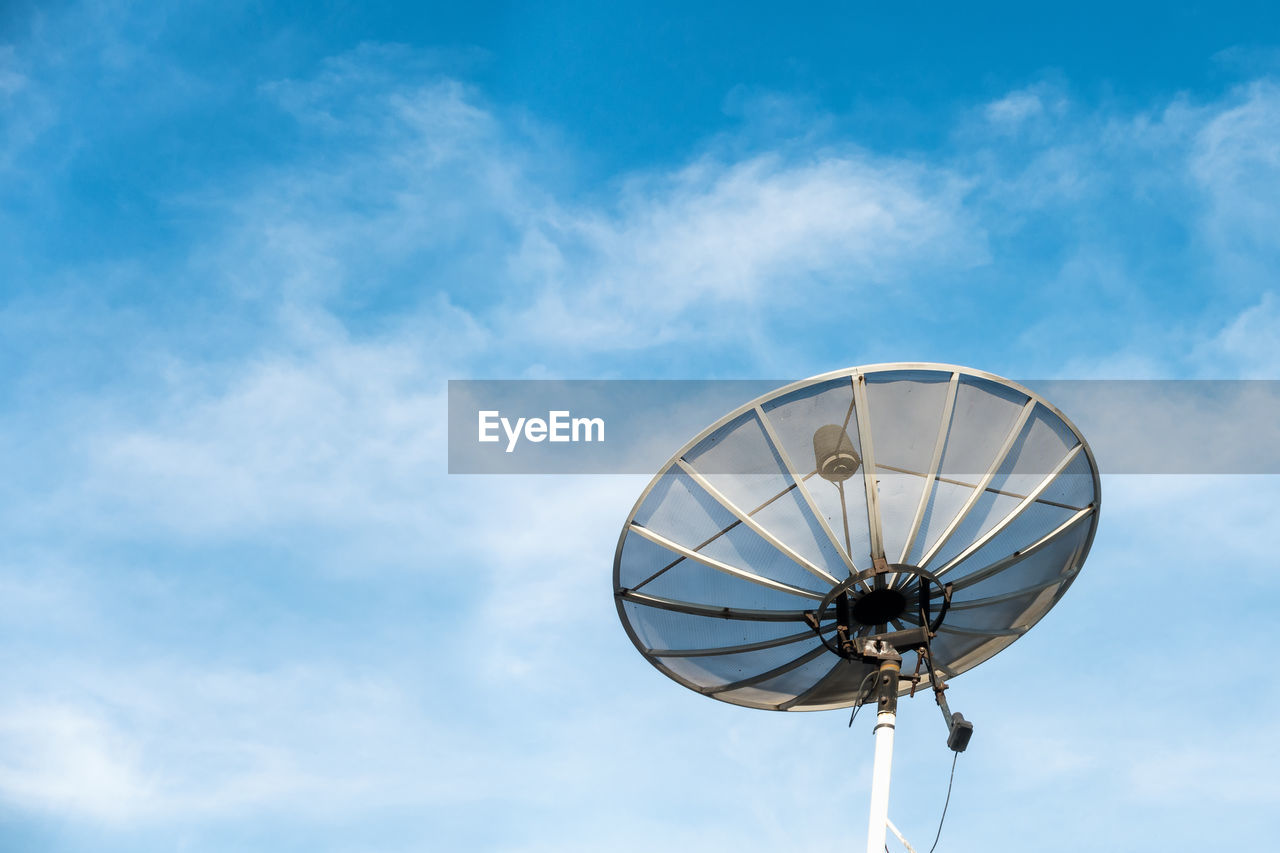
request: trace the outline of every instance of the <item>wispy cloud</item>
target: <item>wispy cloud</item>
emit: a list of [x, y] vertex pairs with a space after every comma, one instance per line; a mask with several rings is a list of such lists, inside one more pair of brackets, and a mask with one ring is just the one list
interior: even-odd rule
[[1260, 80], [1241, 89], [1209, 117], [1197, 133], [1192, 173], [1207, 195], [1205, 235], [1223, 262], [1221, 287], [1233, 289], [1260, 280], [1275, 286], [1275, 265], [1280, 256], [1273, 237], [1280, 225], [1280, 214], [1275, 201], [1280, 190], [1280, 86], [1269, 80]]
[[855, 152], [819, 151], [800, 159], [766, 154], [731, 163], [705, 156], [675, 173], [628, 180], [616, 209], [557, 212], [541, 236], [556, 246], [555, 257], [571, 259], [545, 277], [531, 309], [510, 321], [540, 329], [549, 340], [568, 330], [572, 338], [589, 348], [648, 346], [690, 336], [732, 336], [763, 318], [765, 306], [793, 288], [804, 288], [817, 302], [868, 299], [878, 288], [898, 286], [910, 276], [950, 265], [966, 267], [985, 261], [982, 235], [962, 215], [965, 183], [954, 176], [902, 162], [880, 161]]
[[479, 745], [465, 732], [442, 730], [416, 701], [393, 684], [355, 672], [298, 665], [285, 670], [241, 670], [207, 667], [197, 673], [177, 664], [86, 672], [60, 670], [79, 694], [73, 699], [29, 698], [0, 712], [0, 797], [25, 808], [118, 825], [284, 811], [320, 815], [451, 799], [479, 799], [486, 796], [480, 782], [460, 762]]

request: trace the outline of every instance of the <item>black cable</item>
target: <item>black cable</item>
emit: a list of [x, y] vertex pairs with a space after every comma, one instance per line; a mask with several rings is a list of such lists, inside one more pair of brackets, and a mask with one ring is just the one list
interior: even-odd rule
[[[859, 686], [858, 690], [856, 694], [860, 700], [867, 681], [878, 674], [878, 669], [872, 669], [863, 679]], [[858, 712], [862, 706], [860, 702], [854, 705], [847, 727], [851, 727]]]
[[935, 839], [928, 853], [933, 853], [937, 845], [949, 805], [949, 800], [951, 795], [956, 763], [959, 753], [958, 751], [953, 754], [953, 764], [951, 770], [946, 799], [944, 807]]

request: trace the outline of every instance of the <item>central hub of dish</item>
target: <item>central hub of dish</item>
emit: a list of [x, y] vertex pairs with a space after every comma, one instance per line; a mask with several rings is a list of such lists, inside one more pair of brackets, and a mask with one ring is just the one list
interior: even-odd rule
[[859, 624], [870, 626], [883, 625], [900, 616], [906, 609], [906, 598], [899, 590], [885, 588], [872, 590], [855, 600], [852, 606], [852, 615]]

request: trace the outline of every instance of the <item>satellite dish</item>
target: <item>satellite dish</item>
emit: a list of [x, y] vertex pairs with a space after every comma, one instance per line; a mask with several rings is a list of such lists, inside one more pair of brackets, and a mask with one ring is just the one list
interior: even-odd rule
[[932, 689], [948, 720], [950, 747], [962, 751], [973, 727], [945, 706], [944, 682], [995, 655], [1027, 631], [1056, 603], [1079, 573], [1096, 531], [1100, 499], [1097, 465], [1082, 435], [1061, 412], [1034, 392], [991, 374], [947, 364], [901, 363], [845, 369], [793, 383], [746, 404], [713, 424], [679, 450], [646, 487], [623, 527], [614, 562], [615, 597], [620, 618], [633, 643], [650, 663], [675, 681], [706, 696], [743, 706], [780, 711], [822, 710], [878, 703], [876, 763], [869, 851], [883, 849], [893, 724], [897, 695]]

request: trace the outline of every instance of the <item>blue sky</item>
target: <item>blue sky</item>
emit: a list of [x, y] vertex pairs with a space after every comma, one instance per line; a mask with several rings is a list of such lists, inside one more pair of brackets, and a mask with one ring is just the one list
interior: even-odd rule
[[[661, 678], [634, 652], [617, 622], [609, 590], [613, 545], [643, 477], [448, 477], [444, 472], [446, 379], [799, 377], [860, 363], [936, 359], [1023, 378], [1280, 378], [1280, 18], [1266, 4], [1078, 5], [1059, 13], [1008, 3], [947, 8], [826, 3], [800, 15], [741, 4], [490, 4], [96, 4], [8, 4], [0, 15], [0, 446], [0, 847], [17, 850], [521, 851], [826, 849], [829, 832], [862, 833], [871, 739], [838, 714], [776, 715], [713, 703]], [[976, 722], [939, 850], [1189, 850], [1267, 846], [1280, 740], [1268, 649], [1276, 639], [1273, 477], [1107, 477], [1099, 537], [1079, 582], [1033, 633], [953, 685], [952, 704]], [[905, 705], [891, 814], [917, 846], [932, 835], [950, 761], [931, 702]], [[1125, 672], [1110, 700], [1099, 697], [1109, 662]]]

